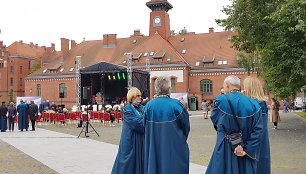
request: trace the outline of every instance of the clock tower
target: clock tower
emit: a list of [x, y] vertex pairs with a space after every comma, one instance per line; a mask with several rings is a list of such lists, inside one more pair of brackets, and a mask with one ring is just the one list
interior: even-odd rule
[[170, 21], [168, 11], [174, 7], [166, 0], [152, 0], [148, 2], [147, 1], [146, 6], [152, 10], [151, 14], [150, 12], [150, 28], [149, 35], [151, 36], [155, 34], [156, 32], [165, 39], [167, 40], [170, 35]]

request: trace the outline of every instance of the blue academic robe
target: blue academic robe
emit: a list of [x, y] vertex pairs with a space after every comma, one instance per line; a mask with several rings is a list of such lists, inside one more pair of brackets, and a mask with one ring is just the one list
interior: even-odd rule
[[227, 94], [233, 106], [233, 108], [238, 118], [242, 133], [243, 141], [245, 145], [243, 150], [248, 154], [243, 157], [239, 157], [235, 155], [228, 141], [225, 136], [234, 132], [239, 132], [239, 128], [234, 119], [228, 103], [226, 99], [225, 95], [221, 95], [216, 98], [213, 111], [212, 109], [211, 119], [217, 132], [217, 138], [214, 150], [207, 169], [206, 174], [257, 174], [257, 162], [259, 158], [260, 149], [260, 145], [262, 138], [263, 127], [262, 116], [262, 111], [259, 105], [258, 101], [252, 99], [238, 92], [232, 92]]
[[8, 110], [6, 106], [5, 105], [1, 105], [3, 106], [0, 106], [0, 130], [2, 131], [6, 131], [7, 129], [7, 117], [6, 117]]
[[184, 107], [179, 100], [173, 99], [165, 96], [156, 98], [148, 102], [145, 107], [145, 132], [144, 155], [144, 174], [189, 174], [189, 148], [187, 142], [188, 135], [190, 130], [189, 115], [187, 111]]
[[26, 129], [27, 131], [29, 126], [28, 117], [28, 112], [29, 106], [27, 104], [23, 103], [22, 103], [17, 106], [18, 118], [18, 129], [21, 130]]
[[260, 154], [259, 159], [257, 165], [257, 173], [260, 174], [270, 174], [271, 172], [271, 168], [270, 151], [270, 147], [268, 129], [268, 108], [265, 102], [261, 102], [259, 103], [260, 105], [262, 110], [262, 114], [263, 128], [262, 141], [260, 147]]
[[112, 174], [143, 174], [143, 136], [144, 132], [143, 117], [143, 105], [133, 106], [129, 104], [125, 106], [123, 116], [123, 124], [121, 137], [117, 156], [112, 169]]

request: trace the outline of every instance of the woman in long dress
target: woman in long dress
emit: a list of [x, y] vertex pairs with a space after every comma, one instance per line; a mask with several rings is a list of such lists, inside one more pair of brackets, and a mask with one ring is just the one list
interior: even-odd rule
[[243, 84], [244, 86], [245, 95], [246, 95], [258, 101], [259, 104], [261, 108], [262, 112], [263, 129], [262, 138], [260, 146], [260, 155], [257, 164], [257, 173], [260, 174], [270, 174], [271, 172], [270, 148], [268, 129], [268, 108], [266, 103], [267, 99], [267, 98], [264, 94], [263, 88], [258, 78], [249, 76], [245, 79]]
[[272, 97], [271, 109], [272, 117], [272, 121], [274, 125], [273, 129], [277, 129], [278, 123], [280, 121], [279, 110], [279, 106], [278, 108], [277, 101], [273, 98]]
[[144, 137], [143, 136], [144, 132], [143, 117], [143, 106], [139, 103], [141, 103], [141, 93], [138, 88], [133, 87], [128, 91], [127, 96], [127, 100], [128, 104], [124, 107], [123, 116], [123, 124], [121, 137], [117, 156], [112, 170], [112, 174], [143, 174], [143, 141]]

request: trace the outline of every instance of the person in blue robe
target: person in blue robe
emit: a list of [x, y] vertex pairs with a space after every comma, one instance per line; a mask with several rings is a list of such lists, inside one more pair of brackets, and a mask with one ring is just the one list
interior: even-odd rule
[[2, 102], [2, 105], [0, 107], [0, 128], [1, 132], [6, 132], [7, 128], [7, 118], [8, 108], [6, 106], [5, 102]]
[[[239, 92], [240, 88], [240, 79], [234, 75], [226, 77], [223, 84], [223, 87], [225, 94], [219, 95], [216, 99], [211, 115], [211, 120], [217, 132], [217, 138], [214, 150], [208, 165], [206, 172], [206, 174], [257, 174], [257, 162], [259, 158], [260, 148], [262, 137], [263, 128], [262, 115], [262, 111], [258, 102]], [[233, 150], [230, 143], [227, 139], [226, 136], [232, 133], [236, 133], [238, 132], [242, 132], [242, 137], [244, 145], [243, 147], [239, 145]], [[226, 94], [232, 105], [241, 129], [240, 131], [234, 119], [233, 115], [226, 97]]]
[[22, 100], [20, 100], [20, 104], [17, 106], [18, 118], [18, 128], [21, 132], [22, 131], [25, 129], [27, 132], [28, 130], [29, 125], [28, 114], [29, 106]]
[[261, 144], [260, 147], [260, 153], [259, 158], [257, 164], [257, 173], [260, 174], [269, 174], [271, 173], [271, 169], [270, 148], [269, 138], [268, 127], [268, 108], [266, 102], [268, 100], [266, 96], [264, 94], [263, 88], [258, 78], [249, 76], [244, 80], [243, 84], [245, 93], [245, 95], [246, 95], [256, 100], [259, 104], [262, 110], [263, 131]]
[[155, 80], [155, 84], [156, 97], [145, 105], [145, 131], [144, 154], [144, 174], [189, 174], [189, 148], [187, 142], [188, 135], [190, 130], [189, 118], [189, 114], [180, 101], [169, 97], [171, 84], [170, 78], [165, 76], [160, 76]]
[[117, 156], [112, 169], [112, 174], [143, 174], [143, 136], [144, 132], [143, 117], [143, 106], [139, 103], [141, 103], [141, 93], [138, 88], [133, 87], [128, 91], [127, 98], [128, 104], [124, 107], [123, 116], [123, 123], [121, 137]]

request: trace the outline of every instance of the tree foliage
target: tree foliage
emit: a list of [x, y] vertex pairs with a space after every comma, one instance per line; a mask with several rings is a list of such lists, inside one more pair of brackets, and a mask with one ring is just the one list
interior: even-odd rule
[[275, 95], [279, 97], [284, 98], [290, 95], [294, 95], [300, 88], [306, 84], [306, 0], [233, 0], [232, 6], [228, 6], [223, 9], [224, 13], [228, 15], [228, 18], [223, 20], [216, 20], [217, 23], [228, 28], [232, 26], [237, 33], [237, 35], [232, 37], [233, 46], [238, 50], [250, 54], [254, 54], [256, 51], [260, 56], [260, 68], [262, 68], [261, 74], [264, 79], [267, 86], [272, 92]]

